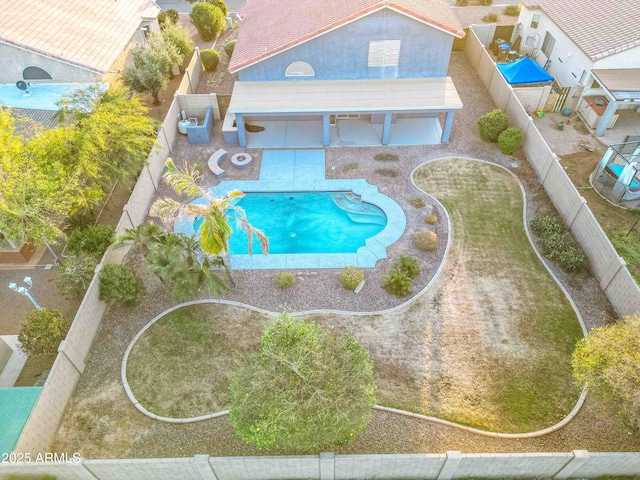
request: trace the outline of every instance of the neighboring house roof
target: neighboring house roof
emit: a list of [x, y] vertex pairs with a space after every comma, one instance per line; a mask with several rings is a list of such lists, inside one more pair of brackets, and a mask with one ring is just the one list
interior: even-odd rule
[[522, 0], [523, 5], [529, 8], [539, 8], [571, 38], [576, 45], [594, 61], [635, 47], [640, 46], [640, 9], [636, 0]]
[[0, 18], [0, 42], [19, 47], [67, 62], [100, 73], [106, 73], [122, 52], [144, 19], [154, 18], [160, 11], [159, 7], [151, 0], [2, 0], [2, 14]]
[[229, 68], [232, 73], [266, 58], [381, 9], [389, 8], [415, 19], [433, 26], [460, 38], [465, 35], [462, 27], [446, 0], [249, 0], [240, 9], [242, 23]]

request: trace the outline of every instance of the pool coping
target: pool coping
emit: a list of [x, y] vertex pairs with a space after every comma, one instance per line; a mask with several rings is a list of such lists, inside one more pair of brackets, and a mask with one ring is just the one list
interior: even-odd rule
[[[233, 189], [248, 193], [354, 192], [364, 202], [372, 204], [382, 210], [388, 220], [385, 227], [378, 233], [366, 239], [365, 244], [353, 253], [291, 254], [230, 254], [231, 267], [235, 270], [302, 269], [338, 269], [347, 266], [355, 266], [361, 268], [374, 268], [378, 260], [387, 258], [386, 249], [402, 236], [406, 228], [406, 216], [399, 204], [390, 197], [379, 192], [377, 186], [370, 184], [364, 179], [338, 179], [314, 178], [309, 175], [283, 175], [278, 176], [266, 175], [257, 180], [225, 180], [207, 190], [215, 197], [227, 196]], [[193, 230], [194, 217], [179, 217], [175, 222], [174, 231], [190, 235]], [[203, 197], [199, 197], [191, 203], [202, 203], [208, 201]], [[322, 153], [322, 174], [324, 177], [324, 151], [314, 150]]]

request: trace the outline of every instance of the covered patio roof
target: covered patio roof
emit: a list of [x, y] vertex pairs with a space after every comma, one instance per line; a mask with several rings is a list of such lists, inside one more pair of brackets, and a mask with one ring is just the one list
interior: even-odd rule
[[463, 104], [450, 77], [437, 78], [371, 80], [299, 81], [251, 82], [236, 82], [229, 107], [229, 111], [235, 114], [295, 114], [387, 112], [449, 111], [462, 108]]
[[594, 69], [592, 72], [600, 84], [611, 93], [615, 100], [640, 99], [640, 69]]

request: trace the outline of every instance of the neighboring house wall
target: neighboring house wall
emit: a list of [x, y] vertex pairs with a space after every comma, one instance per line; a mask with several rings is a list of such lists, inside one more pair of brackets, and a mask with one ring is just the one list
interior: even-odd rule
[[[519, 20], [523, 27], [519, 32], [522, 37], [521, 50], [527, 53], [537, 52], [535, 59], [543, 68], [550, 59], [547, 70], [563, 88], [579, 85], [583, 70], [589, 72], [594, 66], [593, 61], [540, 9], [529, 9], [523, 5], [520, 15]], [[555, 38], [555, 44], [548, 57], [542, 50], [544, 40], [547, 32]], [[541, 15], [537, 28], [530, 27], [534, 16]], [[527, 37], [535, 39], [533, 46], [526, 46]]]
[[46, 80], [50, 83], [76, 83], [93, 82], [100, 76], [95, 72], [42, 55], [4, 43], [0, 43], [0, 84], [12, 84], [22, 79], [22, 70], [28, 66], [36, 66], [42, 68], [52, 76], [52, 80]]
[[[452, 35], [392, 11], [384, 10], [367, 16], [328, 33], [315, 38], [239, 71], [239, 80], [246, 81], [309, 80], [366, 79], [444, 77], [447, 73], [453, 39]], [[369, 40], [401, 40], [399, 63], [397, 67], [368, 67]], [[307, 62], [315, 70], [315, 76], [305, 77], [286, 77], [285, 72], [288, 66], [297, 61]]]

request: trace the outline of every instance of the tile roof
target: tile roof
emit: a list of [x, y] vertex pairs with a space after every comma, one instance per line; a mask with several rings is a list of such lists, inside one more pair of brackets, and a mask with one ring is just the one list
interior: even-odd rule
[[234, 73], [243, 68], [356, 19], [386, 7], [432, 25], [459, 37], [465, 36], [462, 27], [446, 0], [248, 0], [240, 9], [243, 20], [229, 68], [230, 72]]
[[635, 47], [640, 46], [640, 9], [636, 0], [521, 0], [527, 8], [539, 8], [571, 38], [576, 45], [594, 61]]
[[0, 41], [30, 50], [102, 73], [107, 72], [130, 40], [144, 17], [156, 17], [160, 10], [152, 0], [2, 0], [2, 8], [3, 12], [0, 16]]

